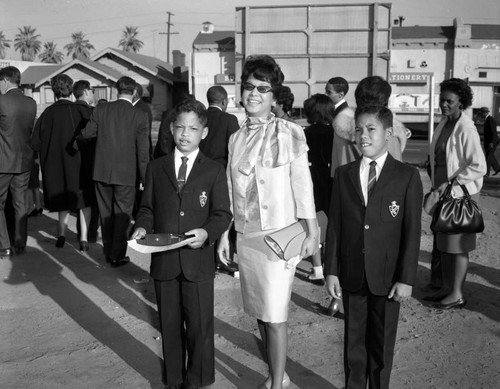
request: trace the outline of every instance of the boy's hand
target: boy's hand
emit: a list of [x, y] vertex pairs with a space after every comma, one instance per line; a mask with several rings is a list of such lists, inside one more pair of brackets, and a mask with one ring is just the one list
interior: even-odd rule
[[201, 228], [197, 228], [186, 232], [183, 234], [190, 238], [194, 235], [196, 239], [188, 245], [190, 248], [195, 249], [200, 248], [208, 238], [208, 232], [205, 230]]
[[401, 303], [406, 301], [411, 297], [412, 291], [412, 286], [404, 283], [396, 282], [391, 289], [390, 294], [389, 292], [388, 299], [392, 298], [396, 301]]
[[229, 242], [228, 233], [226, 230], [221, 236], [218, 243], [217, 252], [219, 259], [224, 265], [229, 266], [231, 261], [230, 256], [230, 247]]
[[141, 227], [138, 227], [133, 233], [131, 237], [133, 239], [143, 239], [146, 235], [147, 233], [145, 229]]
[[337, 276], [331, 275], [327, 275], [326, 278], [326, 288], [329, 295], [337, 299], [342, 299], [342, 291], [341, 289], [339, 280]]

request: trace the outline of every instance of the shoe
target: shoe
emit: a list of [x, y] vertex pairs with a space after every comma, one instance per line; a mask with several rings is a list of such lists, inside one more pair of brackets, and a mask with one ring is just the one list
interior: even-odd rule
[[459, 299], [453, 302], [446, 304], [439, 303], [437, 304], [432, 305], [433, 308], [443, 310], [457, 309], [461, 309], [465, 307], [467, 303], [466, 299], [462, 298]]
[[12, 250], [9, 248], [5, 248], [7, 249], [0, 249], [0, 257], [1, 259], [5, 259], [12, 256]]
[[80, 251], [88, 251], [89, 249], [89, 243], [86, 241], [80, 241], [79, 247], [80, 245]]
[[332, 300], [328, 308], [327, 309], [327, 315], [332, 317], [336, 315], [339, 312], [340, 308], [341, 300], [334, 298], [332, 298]]
[[59, 236], [55, 244], [55, 245], [57, 248], [61, 248], [64, 247], [65, 243], [65, 237], [63, 236]]
[[124, 265], [130, 262], [130, 258], [128, 256], [117, 260], [114, 260], [110, 259], [111, 268], [112, 267], [119, 267]]
[[312, 283], [318, 285], [324, 285], [325, 281], [323, 276], [317, 276], [313, 273], [311, 273], [307, 276], [307, 280]]
[[35, 209], [28, 214], [28, 217], [33, 217], [43, 213], [43, 209], [41, 208], [37, 208], [39, 209]]
[[18, 255], [22, 255], [25, 251], [25, 246], [15, 246], [14, 249], [15, 254]]
[[[285, 371], [284, 376], [282, 382], [282, 388], [284, 389], [289, 387], [291, 383], [290, 378]], [[271, 381], [272, 381], [270, 376], [268, 376], [266, 380], [259, 386], [259, 388], [264, 389], [270, 389], [271, 387]]]
[[448, 295], [446, 294], [435, 294], [437, 295], [432, 295], [423, 297], [423, 300], [426, 301], [433, 302], [437, 302], [442, 300]]

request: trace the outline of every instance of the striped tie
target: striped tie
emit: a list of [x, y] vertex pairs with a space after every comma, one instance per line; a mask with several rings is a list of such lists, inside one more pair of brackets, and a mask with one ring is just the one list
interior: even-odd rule
[[371, 161], [370, 164], [368, 180], [367, 190], [368, 196], [366, 197], [370, 198], [376, 183], [376, 161]]
[[181, 158], [182, 162], [179, 168], [177, 179], [178, 187], [179, 192], [182, 192], [182, 190], [185, 184], [186, 178], [187, 168], [187, 164], [188, 158], [184, 156], [182, 157]]

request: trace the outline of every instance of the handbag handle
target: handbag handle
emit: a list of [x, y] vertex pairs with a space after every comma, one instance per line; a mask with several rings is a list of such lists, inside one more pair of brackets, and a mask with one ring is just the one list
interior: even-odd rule
[[462, 190], [466, 199], [470, 199], [471, 197], [465, 185], [458, 183], [458, 182], [455, 176], [450, 182], [443, 193], [442, 198], [443, 199], [452, 198], [451, 193], [454, 182], [458, 184]]

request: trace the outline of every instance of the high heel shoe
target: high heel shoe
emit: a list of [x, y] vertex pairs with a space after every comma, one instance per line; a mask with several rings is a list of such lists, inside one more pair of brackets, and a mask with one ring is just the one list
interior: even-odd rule
[[432, 307], [436, 309], [443, 310], [457, 309], [461, 309], [465, 307], [467, 303], [466, 299], [465, 298], [461, 298], [453, 302], [445, 304], [441, 303], [433, 304]]
[[[266, 380], [259, 386], [259, 389], [270, 389], [271, 387], [271, 383], [272, 381], [270, 376], [268, 376]], [[282, 382], [282, 388], [284, 389], [289, 387], [291, 383], [290, 378], [285, 371], [284, 376]]]
[[56, 241], [55, 245], [57, 248], [61, 248], [64, 247], [65, 241], [65, 237], [63, 236], [59, 236]]
[[88, 251], [89, 249], [89, 245], [87, 241], [80, 241], [80, 251]]

